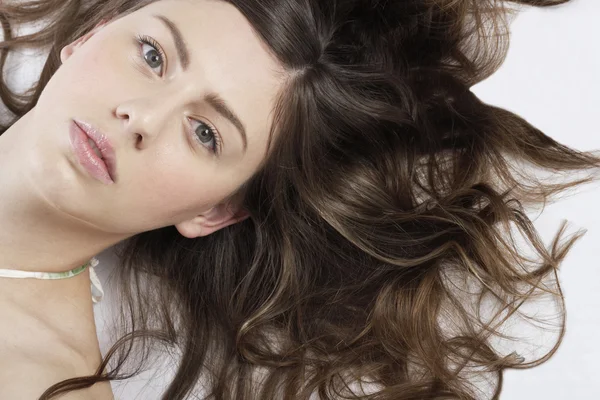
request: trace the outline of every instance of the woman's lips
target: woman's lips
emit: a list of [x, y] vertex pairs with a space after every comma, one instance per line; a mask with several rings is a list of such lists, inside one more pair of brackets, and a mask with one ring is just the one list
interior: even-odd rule
[[109, 169], [106, 162], [97, 155], [89, 144], [88, 139], [92, 139], [100, 150], [102, 153], [102, 149], [99, 144], [84, 131], [75, 121], [71, 121], [69, 130], [71, 143], [74, 149], [74, 152], [77, 157], [79, 162], [90, 174], [92, 176], [105, 184], [113, 184], [114, 182], [109, 171]]
[[101, 152], [103, 160], [107, 167], [109, 174], [115, 183], [117, 179], [116, 158], [114, 149], [108, 137], [92, 125], [84, 121], [77, 119], [73, 119], [79, 128], [84, 131], [89, 138], [95, 143], [97, 148]]

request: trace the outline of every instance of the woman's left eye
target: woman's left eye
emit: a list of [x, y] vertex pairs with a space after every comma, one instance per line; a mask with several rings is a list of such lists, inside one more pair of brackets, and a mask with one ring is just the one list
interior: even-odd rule
[[148, 36], [144, 35], [138, 35], [137, 40], [140, 45], [140, 54], [148, 66], [153, 69], [160, 68], [158, 72], [159, 75], [162, 75], [162, 71], [165, 58], [165, 54], [160, 45], [152, 38]]
[[193, 130], [194, 141], [195, 139], [200, 145], [209, 149], [212, 153], [216, 155], [220, 154], [221, 150], [221, 139], [218, 131], [206, 123], [201, 121], [189, 118], [191, 120], [196, 122], [200, 124]]

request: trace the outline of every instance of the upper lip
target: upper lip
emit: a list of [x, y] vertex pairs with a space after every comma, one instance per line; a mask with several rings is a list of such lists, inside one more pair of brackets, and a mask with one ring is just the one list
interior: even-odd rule
[[116, 181], [116, 159], [114, 149], [108, 137], [99, 130], [89, 123], [75, 118], [74, 121], [83, 132], [85, 132], [88, 137], [93, 140], [100, 151], [105, 162], [110, 176], [113, 181]]

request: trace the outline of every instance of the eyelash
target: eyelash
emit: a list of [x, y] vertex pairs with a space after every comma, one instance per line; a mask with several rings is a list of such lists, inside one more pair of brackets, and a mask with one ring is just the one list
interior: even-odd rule
[[[146, 62], [142, 48], [143, 43], [148, 45], [158, 52], [158, 53], [163, 63], [166, 58], [165, 53], [159, 43], [155, 41], [152, 37], [145, 35], [137, 35], [136, 38], [139, 44], [139, 50], [140, 56], [144, 62], [146, 66], [150, 67]], [[221, 151], [221, 139], [220, 135], [216, 129], [211, 125], [209, 123], [191, 118], [187, 118], [195, 121], [207, 126], [213, 138], [214, 144], [210, 149], [211, 152], [216, 155], [219, 155]], [[196, 142], [202, 147], [207, 148], [200, 140], [196, 133], [192, 133]]]

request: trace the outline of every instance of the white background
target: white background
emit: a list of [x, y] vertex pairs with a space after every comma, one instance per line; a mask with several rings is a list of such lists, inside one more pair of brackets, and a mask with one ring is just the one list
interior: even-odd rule
[[[475, 86], [473, 90], [483, 101], [506, 108], [520, 115], [558, 141], [581, 150], [600, 149], [600, 125], [597, 120], [600, 88], [600, 24], [600, 0], [576, 0], [570, 4], [548, 9], [525, 8], [511, 24], [512, 38], [508, 57], [501, 69], [485, 81]], [[530, 370], [507, 370], [501, 399], [516, 400], [542, 399], [551, 400], [576, 399], [600, 399], [600, 347], [598, 343], [600, 324], [600, 204], [600, 187], [596, 184], [582, 188], [578, 194], [547, 207], [534, 223], [548, 244], [563, 218], [570, 221], [569, 233], [585, 227], [587, 233], [575, 245], [562, 265], [560, 275], [567, 308], [567, 331], [562, 345], [554, 357], [544, 364]], [[148, 383], [149, 373], [134, 379], [126, 384], [114, 384], [115, 394], [119, 399], [157, 399], [164, 383], [171, 375], [163, 370]], [[23, 64], [18, 57], [12, 57], [15, 75], [10, 79], [18, 87], [25, 87], [39, 70], [33, 63]], [[108, 293], [104, 300], [96, 306], [99, 335], [103, 349], [108, 344], [103, 332], [104, 315], [110, 312], [110, 287], [106, 287]], [[106, 279], [113, 263], [110, 249], [99, 256], [101, 263], [97, 270], [102, 281]], [[25, 56], [32, 53], [23, 50]]]
[[[498, 72], [474, 87], [473, 91], [486, 102], [501, 106], [517, 113], [559, 142], [581, 150], [600, 149], [600, 125], [598, 121], [600, 102], [600, 24], [600, 0], [578, 0], [571, 4], [548, 9], [527, 9], [518, 15], [511, 26], [512, 38], [507, 60]], [[598, 184], [587, 186], [576, 195], [549, 206], [534, 223], [548, 243], [563, 218], [570, 221], [569, 233], [584, 227], [588, 231], [575, 245], [561, 266], [560, 278], [567, 309], [567, 330], [562, 345], [548, 362], [530, 370], [508, 370], [505, 374], [505, 382], [501, 399], [517, 400], [534, 399], [600, 399], [600, 347], [597, 342], [600, 334], [600, 201]]]

